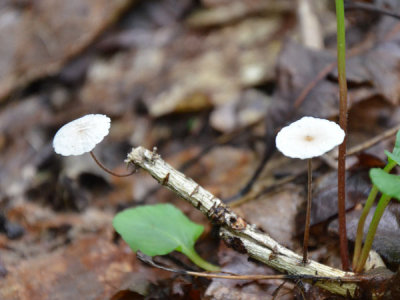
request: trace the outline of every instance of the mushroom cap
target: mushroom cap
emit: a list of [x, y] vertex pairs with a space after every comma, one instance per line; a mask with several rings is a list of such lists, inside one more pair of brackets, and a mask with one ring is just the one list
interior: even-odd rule
[[342, 143], [345, 137], [345, 133], [338, 124], [329, 120], [311, 117], [304, 117], [299, 120], [294, 122], [280, 130], [276, 137], [276, 145], [279, 151], [283, 153], [286, 156], [294, 158], [306, 159], [322, 155]]
[[53, 140], [53, 145], [55, 152], [63, 156], [78, 155], [88, 152], [94, 149], [95, 146], [102, 141], [105, 136], [108, 135], [111, 121], [110, 118], [105, 115], [99, 114], [89, 114], [68, 123], [61, 127], [57, 132]]

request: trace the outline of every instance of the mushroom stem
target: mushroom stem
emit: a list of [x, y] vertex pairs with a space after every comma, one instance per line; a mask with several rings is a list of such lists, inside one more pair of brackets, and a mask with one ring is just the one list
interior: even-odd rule
[[308, 261], [308, 257], [307, 259], [308, 253], [308, 244], [309, 238], [310, 220], [311, 211], [312, 197], [312, 158], [308, 159], [308, 174], [307, 195], [307, 201], [306, 216], [306, 220], [304, 233], [303, 248], [303, 262], [305, 265]]
[[97, 158], [93, 152], [94, 151], [90, 151], [90, 154], [98, 166], [106, 172], [114, 176], [119, 177], [126, 177], [130, 176], [134, 174], [136, 170], [131, 171], [130, 173], [122, 174], [118, 174], [112, 171], [103, 165]]

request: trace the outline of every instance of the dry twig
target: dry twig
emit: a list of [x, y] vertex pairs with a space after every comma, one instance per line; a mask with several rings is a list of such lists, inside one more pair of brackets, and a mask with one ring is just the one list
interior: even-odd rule
[[[339, 278], [353, 277], [354, 273], [342, 271], [310, 260], [308, 264], [303, 264], [301, 256], [284, 247], [274, 240], [268, 235], [258, 230], [255, 225], [247, 224], [247, 222], [232, 211], [220, 200], [186, 176], [173, 168], [168, 164], [156, 153], [148, 150], [142, 147], [136, 147], [128, 155], [127, 163], [131, 163], [142, 168], [151, 174], [157, 181], [171, 190], [190, 203], [204, 214], [214, 223], [220, 226], [220, 237], [232, 248], [241, 253], [246, 253], [251, 257], [277, 270], [293, 275]], [[354, 294], [357, 287], [356, 283], [343, 282], [317, 281], [316, 285], [333, 293], [345, 296]]]

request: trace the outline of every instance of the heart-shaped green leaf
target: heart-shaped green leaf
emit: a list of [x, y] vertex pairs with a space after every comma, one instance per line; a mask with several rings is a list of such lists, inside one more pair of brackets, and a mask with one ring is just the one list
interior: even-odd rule
[[145, 254], [151, 256], [167, 254], [175, 250], [183, 253], [189, 257], [194, 263], [207, 270], [215, 271], [219, 268], [202, 260], [194, 250], [194, 244], [204, 230], [203, 226], [191, 222], [181, 211], [171, 204], [158, 204], [154, 205], [146, 205], [124, 210], [115, 216], [113, 222], [113, 226], [133, 251], [139, 250]]
[[370, 170], [370, 177], [372, 181], [378, 188], [383, 194], [389, 195], [389, 196], [398, 199], [396, 200], [400, 200], [400, 176], [389, 174], [384, 171], [378, 168], [374, 168]]

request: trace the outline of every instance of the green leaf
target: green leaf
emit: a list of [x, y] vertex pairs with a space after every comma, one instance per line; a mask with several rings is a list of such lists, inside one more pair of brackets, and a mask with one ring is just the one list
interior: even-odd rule
[[114, 228], [121, 236], [134, 252], [138, 250], [149, 256], [164, 255], [169, 253], [175, 250], [183, 253], [189, 257], [194, 263], [207, 270], [215, 271], [220, 268], [208, 263], [198, 256], [194, 249], [194, 244], [204, 230], [203, 226], [191, 222], [181, 211], [171, 204], [157, 204], [155, 205], [147, 205], [125, 210], [119, 213], [114, 217], [113, 224]]
[[389, 158], [389, 162], [392, 161], [393, 161], [397, 164], [400, 165], [400, 155], [396, 155], [395, 153], [390, 153], [390, 152], [386, 150], [384, 151], [388, 158]]
[[390, 153], [389, 151], [385, 150], [385, 154], [387, 155], [389, 159], [389, 163], [393, 161], [399, 165], [400, 165], [400, 130], [399, 130], [396, 135], [396, 139], [393, 151]]
[[397, 156], [400, 156], [400, 130], [399, 130], [396, 135], [396, 139], [394, 148], [392, 153]]
[[382, 193], [394, 198], [395, 198], [400, 201], [400, 176], [389, 174], [384, 171], [378, 168], [374, 168], [370, 170], [370, 177], [372, 181], [378, 188]]

